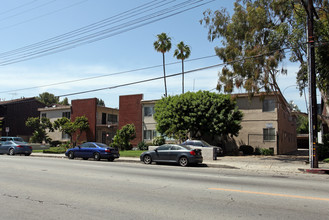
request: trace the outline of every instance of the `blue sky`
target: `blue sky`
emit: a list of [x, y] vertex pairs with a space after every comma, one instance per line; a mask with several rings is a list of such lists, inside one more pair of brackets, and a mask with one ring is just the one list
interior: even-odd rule
[[[48, 92], [58, 95], [64, 95], [84, 91], [115, 86], [137, 81], [163, 76], [162, 66], [162, 55], [154, 50], [153, 43], [156, 39], [156, 35], [165, 32], [172, 38], [172, 50], [166, 54], [166, 63], [174, 63], [178, 60], [172, 56], [178, 42], [183, 41], [191, 47], [191, 55], [185, 64], [185, 70], [187, 71], [222, 63], [219, 58], [213, 57], [202, 59], [197, 58], [215, 55], [214, 46], [220, 45], [220, 41], [209, 42], [207, 38], [207, 29], [200, 25], [199, 21], [203, 16], [203, 12], [207, 9], [215, 10], [224, 7], [232, 12], [234, 0], [208, 0], [209, 3], [184, 12], [104, 39], [67, 50], [38, 58], [0, 66], [1, 82], [0, 96], [1, 100], [8, 100], [23, 97], [37, 96], [41, 93]], [[157, 4], [157, 11], [186, 1], [180, 0], [175, 1], [127, 0], [116, 1], [110, 0], [13, 0], [2, 2], [0, 13], [0, 29], [2, 41], [0, 56], [0, 63], [4, 62], [1, 54], [55, 37], [103, 20], [115, 16], [117, 22], [125, 22], [116, 15], [126, 11], [148, 3]], [[163, 79], [140, 84], [77, 95], [68, 96], [69, 100], [97, 97], [103, 99], [107, 107], [118, 107], [119, 96], [123, 95], [144, 93], [144, 100], [159, 99], [164, 93]], [[194, 72], [185, 75], [185, 91], [212, 90], [216, 87], [220, 67]], [[305, 97], [300, 97], [295, 85], [295, 76], [298, 66], [287, 61], [282, 65], [288, 69], [288, 76], [280, 76], [279, 83], [287, 101], [293, 100], [302, 111], [306, 112]], [[181, 94], [181, 76], [167, 78], [168, 95]], [[181, 72], [181, 63], [166, 66], [167, 75]], [[141, 71], [123, 72], [137, 69], [145, 69]], [[143, 68], [158, 66], [158, 67], [148, 69]], [[68, 84], [62, 82], [74, 81]], [[128, 23], [133, 21], [131, 17]], [[30, 53], [25, 57], [31, 57]]]

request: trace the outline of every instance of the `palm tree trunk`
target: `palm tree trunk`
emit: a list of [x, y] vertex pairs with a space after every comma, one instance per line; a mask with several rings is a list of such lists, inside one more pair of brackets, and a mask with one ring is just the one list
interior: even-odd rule
[[184, 59], [182, 59], [182, 94], [184, 94]]
[[167, 91], [166, 80], [165, 65], [165, 58], [164, 53], [162, 53], [163, 55], [163, 65], [164, 79], [165, 92], [164, 96], [165, 95], [166, 98], [167, 96]]

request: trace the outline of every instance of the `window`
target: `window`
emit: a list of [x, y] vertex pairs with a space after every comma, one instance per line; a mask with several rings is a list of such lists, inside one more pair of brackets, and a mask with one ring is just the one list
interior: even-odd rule
[[66, 118], [70, 119], [70, 112], [62, 112], [62, 117], [66, 117]]
[[144, 107], [144, 116], [153, 116], [154, 112], [154, 107], [147, 106], [149, 107]]
[[42, 119], [43, 117], [47, 117], [47, 114], [46, 113], [42, 113], [41, 115]]
[[263, 140], [266, 141], [275, 141], [275, 128], [264, 128], [263, 131]]
[[151, 140], [158, 136], [158, 134], [156, 130], [144, 130], [144, 140]]
[[170, 150], [171, 146], [172, 145], [164, 145], [157, 148], [158, 151], [165, 150]]
[[117, 123], [118, 121], [118, 116], [113, 114], [108, 114], [108, 123]]
[[102, 113], [102, 120], [101, 124], [106, 124], [106, 113]]
[[263, 100], [263, 112], [273, 112], [275, 109], [275, 100]]
[[62, 139], [70, 139], [70, 135], [64, 132], [62, 132]]

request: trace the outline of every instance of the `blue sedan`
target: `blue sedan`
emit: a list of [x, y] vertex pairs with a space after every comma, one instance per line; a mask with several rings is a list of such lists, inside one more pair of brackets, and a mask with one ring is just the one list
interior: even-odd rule
[[94, 158], [94, 160], [98, 161], [101, 159], [107, 159], [110, 161], [115, 161], [113, 160], [120, 157], [119, 150], [115, 148], [110, 147], [105, 144], [101, 143], [93, 142], [87, 142], [73, 148], [68, 149], [65, 154], [69, 159], [80, 158], [84, 158], [82, 159], [86, 160], [90, 158]]
[[0, 144], [0, 154], [7, 154], [11, 155], [20, 154], [24, 154], [27, 156], [29, 156], [32, 152], [32, 147], [27, 144], [26, 142], [14, 141], [1, 141]]

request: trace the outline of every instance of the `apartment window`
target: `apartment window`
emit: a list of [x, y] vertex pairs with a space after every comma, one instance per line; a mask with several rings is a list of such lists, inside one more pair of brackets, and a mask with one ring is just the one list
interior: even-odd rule
[[66, 117], [66, 118], [70, 119], [70, 112], [62, 112], [62, 117]]
[[62, 132], [62, 139], [70, 139], [70, 135], [64, 132]]
[[106, 124], [106, 113], [102, 113], [102, 124]]
[[273, 112], [275, 109], [275, 100], [263, 100], [263, 112]]
[[118, 116], [113, 114], [108, 114], [108, 122], [111, 123], [117, 123], [118, 121]]
[[156, 137], [157, 137], [158, 132], [157, 134], [156, 130], [144, 130], [144, 140], [152, 140]]
[[46, 113], [42, 113], [41, 115], [42, 119], [43, 117], [47, 117], [47, 114]]
[[275, 141], [275, 128], [264, 128], [263, 131], [263, 140], [266, 141]]
[[151, 107], [147, 106], [149, 107], [144, 107], [144, 116], [153, 116], [154, 112], [154, 107]]

